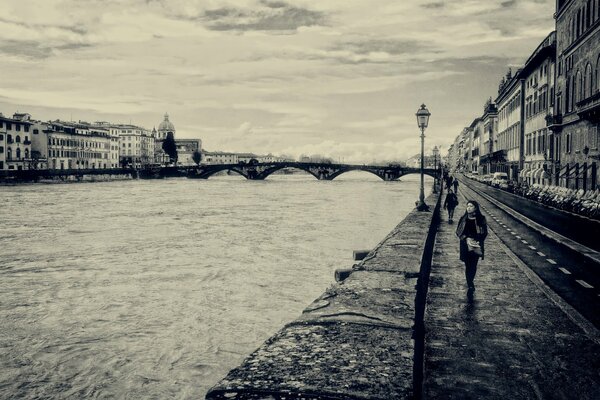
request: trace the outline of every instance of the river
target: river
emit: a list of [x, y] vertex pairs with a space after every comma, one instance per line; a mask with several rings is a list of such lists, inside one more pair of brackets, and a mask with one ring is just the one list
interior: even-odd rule
[[418, 176], [413, 175], [396, 182], [383, 182], [368, 172], [345, 174], [333, 181], [319, 181], [308, 175], [273, 175], [264, 181], [248, 181], [240, 177], [224, 176], [201, 180], [174, 179], [65, 184], [39, 184], [0, 187], [0, 370], [0, 398], [100, 398], [201, 399], [209, 388], [286, 323], [297, 317], [304, 308], [334, 282], [334, 269], [352, 267], [352, 250], [373, 248], [413, 207], [418, 195]]

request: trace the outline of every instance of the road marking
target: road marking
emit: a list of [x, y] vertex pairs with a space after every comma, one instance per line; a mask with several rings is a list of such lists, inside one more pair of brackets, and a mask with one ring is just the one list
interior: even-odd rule
[[515, 237], [518, 239], [523, 239], [518, 235]]
[[516, 233], [512, 231], [510, 232], [512, 235], [516, 235]]
[[542, 257], [543, 257], [547, 256], [543, 253], [539, 251], [538, 250], [537, 254]]
[[585, 288], [589, 289], [593, 289], [593, 286], [582, 280], [576, 280], [577, 284], [578, 283]]
[[537, 250], [536, 247], [529, 245], [529, 248], [533, 250]]
[[529, 243], [525, 240], [520, 240], [523, 242], [521, 243], [527, 244]]
[[559, 270], [565, 274], [570, 275], [571, 275], [571, 272], [568, 270], [562, 267], [559, 267]]
[[551, 259], [547, 259], [548, 262], [554, 265], [558, 264], [557, 263], [555, 260]]

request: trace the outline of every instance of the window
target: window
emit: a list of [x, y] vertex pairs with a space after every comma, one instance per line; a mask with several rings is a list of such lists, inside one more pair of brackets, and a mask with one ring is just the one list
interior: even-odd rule
[[29, 127], [30, 129], [29, 125], [24, 125], [24, 130], [25, 132], [29, 132]]
[[2, 146], [0, 146], [0, 154], [4, 153], [4, 147]]
[[39, 134], [39, 130], [38, 129], [34, 129], [33, 132], [33, 134]]
[[587, 98], [591, 96], [593, 92], [592, 71], [591, 63], [586, 66], [585, 81], [585, 89], [584, 98]]
[[15, 124], [15, 127], [16, 131], [20, 131], [21, 129], [19, 128], [21, 128], [20, 124]]
[[4, 139], [4, 137], [1, 133], [0, 135], [0, 141], [3, 141]]

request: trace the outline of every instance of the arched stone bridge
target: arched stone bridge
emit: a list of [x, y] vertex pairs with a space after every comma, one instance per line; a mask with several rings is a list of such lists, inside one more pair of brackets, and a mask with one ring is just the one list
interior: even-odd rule
[[[273, 162], [269, 163], [250, 163], [228, 164], [202, 165], [188, 168], [188, 177], [195, 178], [206, 179], [215, 174], [222, 171], [233, 171], [251, 180], [263, 180], [273, 173], [285, 168], [294, 168], [308, 172], [316, 178], [320, 180], [332, 180], [345, 172], [356, 171], [365, 171], [373, 174], [385, 181], [390, 181], [395, 180], [407, 174], [419, 174], [421, 169], [392, 165], [384, 166], [317, 163], [291, 162]], [[439, 169], [428, 168], [423, 170], [424, 174], [428, 175], [434, 178], [439, 177], [440, 173]]]

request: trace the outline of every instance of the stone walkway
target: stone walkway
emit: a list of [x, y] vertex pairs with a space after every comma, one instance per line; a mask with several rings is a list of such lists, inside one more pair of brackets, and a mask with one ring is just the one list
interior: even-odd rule
[[[584, 333], [525, 273], [521, 266], [509, 256], [508, 250], [492, 230], [486, 241], [486, 259], [480, 262], [475, 282], [476, 290], [472, 298], [468, 297], [464, 274], [464, 265], [459, 261], [458, 242], [454, 232], [457, 224], [448, 225], [445, 218], [447, 214], [442, 210], [442, 222], [437, 236], [430, 282], [425, 320], [426, 321], [424, 398], [432, 399], [600, 399], [600, 345]], [[464, 212], [464, 198], [456, 211], [455, 220]]]

